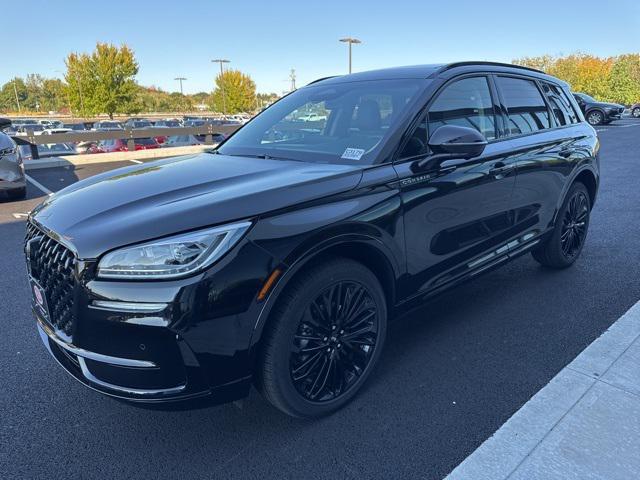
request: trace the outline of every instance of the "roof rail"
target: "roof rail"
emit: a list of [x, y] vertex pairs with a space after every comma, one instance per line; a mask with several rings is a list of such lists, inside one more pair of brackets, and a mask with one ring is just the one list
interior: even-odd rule
[[325, 80], [337, 77], [337, 75], [332, 75], [334, 76], [330, 76], [319, 78], [308, 83], [307, 85], [311, 85], [319, 82]]
[[440, 72], [448, 70], [456, 67], [478, 65], [498, 66], [514, 68], [522, 69], [532, 71], [538, 73], [546, 74], [544, 71], [537, 69], [529, 67], [512, 64], [498, 62], [484, 61], [465, 61], [461, 62], [456, 62], [445, 65], [439, 70]]

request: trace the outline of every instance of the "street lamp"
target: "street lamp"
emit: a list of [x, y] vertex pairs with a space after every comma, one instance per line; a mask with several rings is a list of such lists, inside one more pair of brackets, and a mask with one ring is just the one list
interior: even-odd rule
[[352, 72], [352, 44], [361, 44], [362, 42], [358, 39], [350, 37], [346, 37], [339, 40], [341, 42], [350, 44], [349, 45], [348, 51], [349, 57], [348, 55], [349, 60], [348, 64], [349, 70], [348, 70], [350, 75]]
[[226, 115], [226, 93], [224, 87], [224, 82], [222, 77], [223, 73], [223, 64], [226, 63], [230, 63], [230, 61], [226, 59], [214, 59], [210, 61], [213, 63], [219, 63], [220, 67], [221, 82], [220, 85], [223, 101], [223, 115], [227, 116]]
[[21, 113], [21, 109], [18, 96], [16, 84], [17, 82], [17, 78], [14, 78], [13, 83], [13, 87], [16, 101], [18, 110], [18, 113]]
[[183, 93], [183, 81], [187, 80], [187, 78], [185, 77], [177, 77], [173, 80], [179, 81], [180, 89], [180, 90], [181, 95], [185, 95]]

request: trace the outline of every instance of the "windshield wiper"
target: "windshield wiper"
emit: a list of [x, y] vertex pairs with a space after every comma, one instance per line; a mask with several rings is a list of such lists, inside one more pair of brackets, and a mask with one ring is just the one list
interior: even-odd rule
[[299, 160], [267, 154], [222, 154], [224, 155], [240, 157], [256, 158], [261, 159], [270, 160], [274, 159], [275, 160], [298, 161], [302, 161], [300, 160]]

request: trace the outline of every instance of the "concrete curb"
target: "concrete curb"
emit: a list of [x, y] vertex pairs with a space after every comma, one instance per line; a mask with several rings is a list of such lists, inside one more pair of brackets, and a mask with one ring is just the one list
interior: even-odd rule
[[67, 166], [75, 166], [102, 163], [163, 158], [200, 153], [208, 149], [215, 147], [215, 145], [196, 145], [194, 146], [163, 148], [148, 150], [141, 150], [133, 152], [119, 152], [95, 154], [70, 155], [34, 160], [25, 161], [25, 170], [31, 170]]
[[637, 478], [640, 473], [640, 402], [640, 302], [638, 302], [536, 394], [500, 428], [447, 476], [446, 480], [464, 480], [537, 479], [560, 478], [566, 479]]

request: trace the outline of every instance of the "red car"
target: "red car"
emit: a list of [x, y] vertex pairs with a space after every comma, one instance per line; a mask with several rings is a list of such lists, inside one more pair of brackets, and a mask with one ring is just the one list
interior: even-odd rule
[[[127, 140], [123, 139], [110, 139], [106, 140], [103, 140], [98, 143], [95, 153], [104, 153], [128, 151]], [[154, 138], [136, 138], [134, 141], [136, 151], [140, 150], [155, 149], [161, 147]]]

